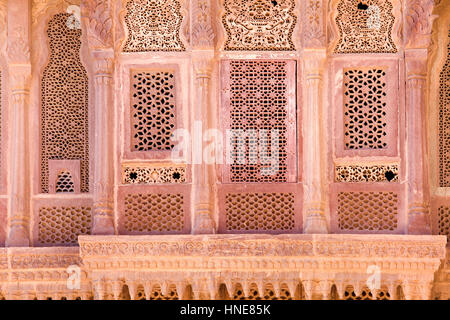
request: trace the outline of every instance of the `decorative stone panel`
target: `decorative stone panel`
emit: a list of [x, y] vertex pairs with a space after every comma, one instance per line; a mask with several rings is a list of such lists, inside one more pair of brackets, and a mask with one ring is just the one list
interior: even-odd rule
[[394, 183], [382, 182], [376, 183], [342, 183], [330, 185], [330, 192], [331, 232], [340, 233], [361, 233], [366, 234], [375, 233], [394, 234], [403, 233], [405, 222], [405, 193], [402, 185]]
[[383, 149], [387, 147], [387, 143], [386, 138], [387, 134], [386, 129], [387, 125], [386, 94], [386, 72], [381, 68], [370, 68], [366, 69], [344, 69], [344, 140], [346, 149]]
[[187, 182], [187, 169], [185, 165], [170, 165], [172, 164], [165, 165], [143, 164], [124, 164], [122, 172], [122, 180], [123, 184], [178, 184]]
[[171, 137], [176, 125], [176, 99], [175, 76], [173, 72], [161, 71], [138, 71], [134, 70], [131, 75], [131, 127], [132, 151], [162, 151], [171, 150], [174, 146]]
[[119, 193], [119, 233], [129, 235], [164, 234], [183, 234], [189, 232], [190, 228], [189, 208], [190, 198], [189, 186], [179, 185], [151, 186], [140, 186], [121, 187]]
[[89, 156], [88, 103], [88, 79], [86, 71], [80, 60], [81, 36], [81, 29], [69, 28], [66, 23], [71, 14], [61, 13], [54, 16], [49, 22], [47, 31], [50, 51], [49, 61], [43, 73], [41, 85], [41, 189], [42, 193], [49, 193], [49, 160], [80, 160], [80, 185], [81, 192], [89, 192]]
[[398, 214], [399, 206], [398, 195], [393, 192], [340, 192], [338, 195], [338, 211], [337, 213], [339, 229], [343, 231], [347, 230], [370, 231], [382, 231], [391, 232], [396, 230], [398, 226]]
[[446, 206], [443, 205], [438, 208], [438, 231], [440, 235], [446, 235], [450, 241], [450, 205]]
[[301, 224], [301, 193], [298, 186], [293, 184], [262, 184], [252, 185], [246, 184], [230, 185], [222, 185], [219, 189], [219, 232], [226, 233], [291, 233], [300, 232]]
[[235, 288], [232, 296], [232, 300], [293, 300], [293, 296], [291, 294], [289, 289], [286, 284], [283, 284], [280, 289], [280, 294], [278, 297], [272, 284], [266, 285], [264, 289], [263, 294], [259, 294], [258, 287], [256, 284], [252, 284], [249, 290], [248, 296], [246, 296], [242, 287], [239, 283]]
[[78, 235], [86, 235], [91, 233], [92, 223], [91, 207], [83, 207], [73, 206], [69, 207], [49, 206], [47, 207], [39, 207], [39, 244], [48, 246], [65, 245], [78, 245]]
[[225, 13], [222, 18], [222, 22], [226, 32], [226, 39], [224, 49], [231, 51], [284, 51], [295, 50], [292, 35], [298, 18], [294, 15], [295, 0], [279, 0], [275, 1], [267, 0], [224, 0], [224, 6]]
[[339, 30], [339, 39], [334, 53], [396, 53], [397, 49], [392, 38], [392, 34], [395, 18], [392, 12], [393, 8], [391, 1], [387, 0], [369, 0], [365, 1], [345, 0], [341, 0], [337, 7], [336, 23]]
[[338, 182], [398, 182], [399, 178], [398, 165], [335, 165], [335, 181]]
[[330, 97], [333, 108], [330, 120], [334, 122], [334, 135], [330, 138], [334, 140], [336, 158], [373, 157], [385, 156], [393, 158], [399, 156], [399, 137], [405, 129], [404, 124], [399, 121], [401, 113], [405, 110], [399, 94], [399, 64], [397, 58], [386, 58], [382, 60], [368, 57], [356, 57], [352, 60], [341, 58], [333, 59], [330, 70], [333, 84]]
[[235, 135], [230, 134], [225, 137], [225, 161], [223, 176], [224, 182], [296, 182], [296, 129], [295, 62], [283, 60], [224, 60], [222, 64], [222, 68], [224, 92], [222, 97], [223, 119], [223, 132], [232, 131]]
[[447, 47], [447, 59], [440, 73], [439, 80], [439, 187], [450, 187], [450, 29], [449, 31], [449, 41]]
[[180, 38], [180, 31], [183, 18], [181, 11], [181, 5], [179, 0], [129, 0], [126, 5], [126, 9], [125, 22], [128, 33], [127, 39], [123, 49], [124, 52], [139, 52], [162, 51], [185, 51], [185, 47]]

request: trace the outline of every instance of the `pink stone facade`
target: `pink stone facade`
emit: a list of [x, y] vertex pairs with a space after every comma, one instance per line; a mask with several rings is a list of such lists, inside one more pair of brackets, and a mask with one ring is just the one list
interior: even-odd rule
[[[450, 299], [450, 255], [447, 243], [450, 236], [450, 130], [450, 1], [418, 0], [306, 0], [0, 0], [0, 67], [0, 299], [253, 299], [270, 294], [276, 299]], [[381, 280], [375, 288], [368, 283], [367, 269], [380, 269]], [[69, 284], [73, 270], [80, 271], [76, 288]]]

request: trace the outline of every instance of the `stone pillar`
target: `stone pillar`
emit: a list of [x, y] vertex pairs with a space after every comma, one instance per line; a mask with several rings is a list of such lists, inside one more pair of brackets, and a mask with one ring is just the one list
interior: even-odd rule
[[405, 2], [405, 18], [404, 30], [406, 77], [407, 84], [406, 89], [407, 145], [407, 156], [408, 202], [407, 233], [412, 234], [431, 234], [431, 226], [429, 206], [429, 194], [424, 190], [428, 190], [426, 169], [425, 152], [426, 148], [424, 136], [425, 116], [425, 92], [428, 49], [431, 39], [431, 34], [434, 17], [432, 12], [435, 4], [434, 0], [418, 0]]
[[323, 128], [322, 124], [323, 120], [323, 109], [322, 89], [323, 69], [326, 55], [324, 50], [317, 50], [309, 52], [305, 52], [304, 63], [304, 70], [306, 83], [303, 126], [304, 137], [303, 146], [303, 167], [304, 197], [304, 214], [306, 218], [304, 228], [304, 233], [314, 234], [324, 233], [328, 233], [327, 220], [326, 221], [325, 210], [326, 204], [324, 196], [324, 159], [323, 159], [325, 147], [323, 143], [324, 140], [322, 136]]
[[193, 234], [202, 234], [215, 233], [215, 223], [213, 218], [215, 198], [215, 163], [206, 163], [203, 154], [203, 142], [208, 143], [207, 130], [213, 128], [213, 110], [210, 100], [210, 81], [212, 70], [212, 66], [214, 59], [214, 34], [211, 19], [213, 13], [210, 1], [206, 0], [193, 0], [191, 3], [191, 44], [194, 49], [192, 55], [194, 70], [194, 82], [196, 99], [194, 99], [193, 112], [193, 125], [191, 133], [192, 139], [192, 180], [193, 185], [192, 192], [192, 198], [194, 219]]
[[428, 202], [428, 198], [425, 192], [426, 175], [425, 172], [425, 151], [426, 149], [424, 136], [425, 134], [424, 126], [425, 114], [425, 100], [427, 51], [424, 49], [419, 51], [414, 50], [413, 52], [406, 51], [405, 55], [407, 71], [406, 106], [407, 130], [407, 154], [408, 194], [408, 234], [431, 234], [431, 229], [430, 212]]
[[94, 189], [93, 222], [93, 234], [100, 234], [105, 235], [114, 233], [113, 188], [114, 190], [113, 147], [114, 128], [113, 107], [113, 52], [98, 52], [94, 54], [95, 58], [95, 144], [94, 171]]
[[9, 165], [10, 196], [9, 230], [6, 245], [10, 247], [30, 246], [30, 238], [29, 222], [30, 218], [30, 198], [29, 149], [28, 124], [30, 82], [31, 74], [30, 51], [29, 47], [30, 37], [30, 21], [31, 5], [29, 0], [17, 0], [8, 4], [8, 58], [10, 82], [10, 116]]
[[195, 86], [196, 98], [194, 104], [193, 110], [192, 151], [192, 171], [193, 185], [192, 194], [194, 213], [194, 226], [192, 232], [194, 234], [206, 234], [215, 233], [215, 223], [213, 219], [215, 196], [214, 192], [215, 188], [215, 182], [214, 178], [215, 164], [206, 162], [203, 156], [203, 143], [208, 141], [206, 133], [208, 129], [212, 127], [212, 116], [211, 107], [209, 101], [209, 86], [211, 75], [211, 71], [213, 52], [208, 52], [200, 54], [196, 54], [193, 61], [194, 67]]
[[113, 197], [114, 183], [113, 153], [114, 121], [113, 84], [114, 54], [112, 34], [112, 6], [110, 0], [82, 0], [81, 5], [82, 16], [84, 22], [83, 26], [87, 33], [88, 45], [92, 56], [95, 75], [94, 87], [95, 93], [95, 135], [94, 148], [95, 152], [94, 163], [94, 182], [93, 229], [91, 233], [101, 235], [114, 234], [114, 201]]

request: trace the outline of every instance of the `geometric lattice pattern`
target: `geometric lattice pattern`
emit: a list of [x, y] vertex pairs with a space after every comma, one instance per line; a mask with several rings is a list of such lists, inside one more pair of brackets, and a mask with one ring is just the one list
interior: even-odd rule
[[143, 287], [139, 287], [137, 291], [136, 300], [179, 300], [178, 294], [175, 285], [172, 285], [169, 287], [167, 295], [163, 295], [162, 290], [160, 285], [155, 285], [152, 289], [152, 291], [149, 298], [146, 297], [144, 288]]
[[346, 149], [381, 149], [387, 147], [386, 138], [386, 128], [387, 124], [386, 109], [386, 84], [385, 79], [386, 73], [382, 69], [376, 68], [368, 69], [347, 69], [344, 73], [344, 141]]
[[173, 73], [169, 72], [162, 72], [134, 71], [132, 74], [131, 113], [131, 127], [132, 151], [148, 151], [171, 150], [174, 146], [171, 137], [176, 124], [175, 107], [176, 103], [175, 94], [175, 78]]
[[41, 188], [43, 193], [49, 193], [49, 171], [48, 164], [49, 160], [80, 160], [80, 186], [81, 192], [89, 192], [89, 147], [88, 114], [88, 79], [86, 71], [80, 60], [81, 34], [81, 29], [69, 28], [66, 23], [71, 14], [56, 14], [49, 22], [47, 31], [49, 40], [50, 56], [48, 64], [43, 72], [41, 91], [42, 106], [41, 111]]
[[138, 233], [150, 233], [155, 232], [159, 233], [166, 232], [182, 232], [184, 228], [184, 223], [185, 219], [184, 212], [184, 196], [181, 194], [128, 194], [125, 199], [124, 227], [127, 232]]
[[258, 287], [254, 284], [251, 285], [249, 291], [249, 295], [246, 297], [242, 287], [239, 283], [235, 288], [232, 298], [232, 300], [293, 300], [291, 294], [287, 285], [283, 284], [280, 287], [280, 294], [281, 295], [277, 296], [272, 284], [265, 285], [264, 292], [262, 296], [259, 294]]
[[366, 231], [396, 231], [398, 223], [398, 195], [393, 192], [339, 192], [338, 197], [338, 208], [337, 210], [339, 230]]
[[392, 29], [394, 24], [395, 18], [392, 13], [393, 6], [389, 0], [368, 0], [364, 1], [346, 0], [341, 0], [337, 7], [338, 13], [336, 17], [336, 21], [339, 31], [339, 38], [338, 43], [335, 49], [335, 53], [394, 53], [398, 51], [392, 39]]
[[449, 241], [450, 241], [450, 206], [440, 206], [438, 209], [438, 224], [439, 234], [442, 235], [446, 235]]
[[186, 183], [186, 167], [177, 167], [173, 166], [161, 167], [143, 167], [125, 166], [123, 170], [123, 184], [153, 184], [176, 183]]
[[[288, 168], [287, 164], [288, 150], [288, 120], [287, 65], [285, 61], [234, 60], [230, 62], [230, 129], [237, 133], [242, 132], [245, 136], [235, 135], [231, 140], [231, 157], [233, 162], [230, 166], [230, 182], [286, 182]], [[273, 160], [277, 161], [277, 166], [272, 165]]]
[[181, 6], [179, 0], [130, 0], [126, 6], [127, 12], [125, 17], [125, 21], [128, 31], [128, 36], [123, 51], [128, 52], [168, 51], [183, 51], [186, 49], [180, 39], [180, 30], [183, 17], [181, 14]]
[[335, 167], [335, 181], [338, 182], [398, 182], [398, 165], [373, 165], [369, 166], [351, 165], [343, 165]]
[[442, 69], [440, 74], [439, 97], [439, 183], [440, 187], [450, 187], [450, 31], [449, 29], [448, 38], [449, 40], [447, 48], [447, 59]]
[[226, 195], [225, 205], [226, 219], [226, 231], [286, 231], [293, 230], [295, 226], [295, 218], [294, 193], [230, 193]]
[[56, 187], [55, 189], [56, 193], [65, 192], [74, 192], [74, 184], [71, 173], [70, 172], [63, 170], [58, 174], [56, 182]]
[[392, 299], [388, 291], [384, 289], [378, 290], [375, 299], [374, 298], [372, 293], [368, 287], [364, 288], [359, 296], [356, 296], [353, 287], [350, 286], [345, 289], [343, 300], [388, 300]]
[[225, 12], [222, 18], [222, 22], [226, 32], [227, 36], [224, 48], [229, 51], [236, 50], [265, 51], [271, 50], [275, 51], [296, 50], [292, 38], [293, 31], [296, 24], [297, 17], [292, 13], [295, 6], [294, 0], [225, 0], [224, 5]]
[[41, 244], [50, 245], [78, 245], [78, 235], [90, 235], [92, 226], [91, 207], [41, 207], [39, 210], [39, 232], [38, 239]]

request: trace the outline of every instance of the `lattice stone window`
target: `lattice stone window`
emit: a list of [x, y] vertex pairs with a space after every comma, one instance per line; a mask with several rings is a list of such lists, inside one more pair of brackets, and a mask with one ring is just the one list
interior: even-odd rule
[[161, 233], [182, 233], [185, 228], [184, 195], [175, 193], [167, 194], [156, 193], [152, 194], [142, 194], [129, 194], [125, 196], [125, 210], [123, 220], [123, 225], [126, 232], [136, 234]]
[[223, 106], [225, 110], [223, 120], [224, 131], [233, 132], [225, 142], [231, 158], [225, 160], [224, 177], [224, 182], [254, 182], [260, 183], [283, 182], [295, 182], [296, 174], [296, 116], [295, 87], [295, 62], [280, 60], [267, 61], [259, 60], [225, 60], [222, 66], [225, 77], [224, 82]]
[[261, 50], [268, 51], [268, 50], [277, 51], [296, 50], [292, 38], [293, 31], [296, 24], [297, 18], [293, 13], [295, 2], [294, 0], [225, 0], [224, 5], [225, 12], [222, 18], [222, 22], [224, 26], [227, 36], [224, 48], [227, 50], [248, 50], [257, 51]]
[[338, 43], [335, 49], [335, 53], [396, 53], [397, 49], [392, 38], [392, 31], [395, 19], [392, 13], [393, 6], [389, 0], [368, 0], [364, 1], [346, 0], [341, 0], [337, 7], [338, 13], [336, 17], [336, 21], [339, 31], [339, 38]]
[[38, 237], [40, 244], [47, 245], [78, 245], [78, 235], [87, 235], [91, 233], [92, 224], [91, 209], [90, 207], [58, 207], [41, 207], [39, 210], [39, 216]]
[[69, 171], [62, 171], [58, 174], [56, 182], [56, 193], [72, 192], [76, 191], [73, 189], [75, 189], [73, 180], [72, 176]]
[[226, 226], [226, 231], [292, 231], [295, 227], [295, 220], [294, 193], [230, 193], [226, 195], [225, 202]]
[[131, 76], [131, 151], [169, 151], [173, 149], [174, 144], [171, 140], [172, 134], [176, 126], [176, 112], [175, 73], [171, 71], [141, 71], [133, 70]]
[[42, 106], [41, 114], [41, 189], [43, 193], [49, 193], [49, 160], [80, 160], [81, 181], [80, 186], [81, 192], [89, 192], [89, 151], [88, 108], [88, 79], [86, 71], [80, 60], [81, 34], [81, 29], [68, 28], [66, 23], [71, 14], [57, 14], [50, 20], [47, 31], [49, 40], [50, 54], [49, 61], [43, 73], [41, 91]]
[[185, 47], [180, 38], [180, 30], [183, 17], [181, 13], [181, 8], [180, 1], [176, 0], [132, 0], [127, 2], [125, 21], [128, 32], [128, 36], [123, 51], [128, 52], [168, 51], [184, 51]]
[[282, 284], [280, 287], [280, 294], [278, 297], [272, 284], [269, 284], [264, 287], [264, 293], [262, 296], [259, 294], [258, 287], [254, 284], [251, 285], [249, 291], [249, 295], [246, 297], [243, 289], [241, 284], [236, 285], [236, 286], [232, 296], [232, 300], [294, 300], [286, 284]]
[[154, 184], [177, 183], [186, 183], [186, 167], [172, 166], [136, 166], [128, 165], [123, 167], [123, 184]]
[[398, 173], [398, 165], [370, 165], [366, 166], [358, 165], [337, 165], [335, 168], [335, 181], [338, 182], [399, 182]]
[[438, 224], [439, 234], [442, 235], [446, 235], [450, 242], [450, 206], [440, 206], [438, 209]]
[[440, 73], [439, 98], [439, 183], [440, 187], [450, 187], [450, 28], [449, 31], [448, 36], [447, 59]]
[[398, 224], [398, 209], [399, 203], [398, 194], [394, 192], [339, 192], [338, 197], [338, 206], [337, 210], [338, 226], [341, 231], [396, 231]]
[[387, 122], [386, 79], [386, 72], [381, 68], [365, 68], [361, 69], [344, 69], [344, 137], [345, 149], [383, 149], [387, 148]]

